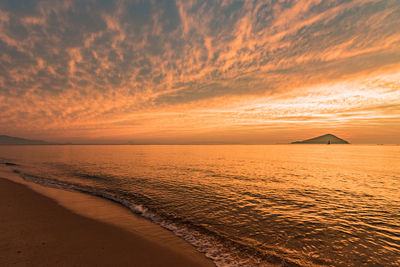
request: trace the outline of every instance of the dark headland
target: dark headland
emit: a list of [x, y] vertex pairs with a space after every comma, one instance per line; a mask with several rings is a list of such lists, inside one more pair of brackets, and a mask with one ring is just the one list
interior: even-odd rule
[[292, 142], [291, 144], [349, 144], [349, 142], [334, 135], [330, 134], [326, 134], [321, 136], [305, 140], [301, 141]]
[[45, 145], [50, 143], [40, 140], [33, 140], [16, 137], [9, 136], [5, 135], [0, 135], [0, 145]]

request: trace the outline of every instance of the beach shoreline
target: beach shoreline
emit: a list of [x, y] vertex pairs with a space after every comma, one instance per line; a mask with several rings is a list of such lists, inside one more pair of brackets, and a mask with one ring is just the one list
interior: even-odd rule
[[48, 188], [35, 184], [26, 182], [17, 175], [3, 169], [0, 173], [0, 233], [2, 237], [0, 241], [0, 265], [5, 266], [100, 266], [126, 266], [130, 265], [141, 266], [214, 266], [213, 262], [207, 258], [193, 247], [168, 231], [134, 214], [117, 204], [107, 200], [54, 188]]

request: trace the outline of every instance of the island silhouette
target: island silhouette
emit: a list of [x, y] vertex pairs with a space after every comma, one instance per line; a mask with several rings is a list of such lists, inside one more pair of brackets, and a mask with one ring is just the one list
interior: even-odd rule
[[[0, 135], [0, 145], [47, 145], [56, 144], [60, 145], [71, 144], [73, 143], [52, 143], [41, 140], [34, 140], [17, 137], [10, 136], [4, 135]], [[290, 143], [293, 144], [349, 144], [349, 142], [336, 136], [332, 134], [327, 134], [321, 136], [301, 141], [297, 141]]]
[[4, 135], [0, 135], [0, 145], [44, 145], [49, 144], [48, 142], [40, 140], [33, 140], [22, 138]]
[[305, 140], [301, 141], [297, 141], [290, 143], [293, 144], [349, 144], [349, 142], [336, 136], [332, 134], [328, 134]]

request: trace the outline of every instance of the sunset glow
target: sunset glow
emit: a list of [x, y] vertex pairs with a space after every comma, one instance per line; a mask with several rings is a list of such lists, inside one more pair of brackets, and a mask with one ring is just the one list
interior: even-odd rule
[[92, 143], [176, 144], [203, 143], [284, 143], [328, 133], [337, 134], [353, 143], [400, 143], [400, 2], [396, 0], [382, 0], [324, 1], [320, 0], [278, 1], [55, 1], [36, 0], [18, 4], [14, 1], [0, 1], [0, 130], [4, 134], [61, 142]]

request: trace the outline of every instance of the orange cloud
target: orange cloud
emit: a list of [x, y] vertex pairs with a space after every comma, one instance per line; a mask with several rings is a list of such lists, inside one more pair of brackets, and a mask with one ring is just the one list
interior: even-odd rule
[[[94, 4], [89, 2], [69, 1], [54, 3], [37, 0], [29, 10], [2, 3], [0, 11], [0, 92], [0, 125], [4, 133], [58, 140], [81, 139], [134, 140], [146, 142], [202, 141], [217, 142], [226, 139], [233, 142], [278, 142], [277, 138], [288, 141], [294, 132], [306, 135], [316, 129], [323, 130], [335, 127], [357, 140], [356, 129], [368, 129], [371, 133], [387, 131], [386, 137], [378, 136], [382, 142], [400, 142], [394, 133], [399, 130], [399, 88], [400, 36], [397, 29], [399, 22], [397, 1], [356, 1], [330, 6], [326, 1], [256, 1], [230, 2], [178, 1], [165, 5], [155, 2], [112, 1]], [[372, 138], [362, 141], [375, 142], [379, 140]]]

